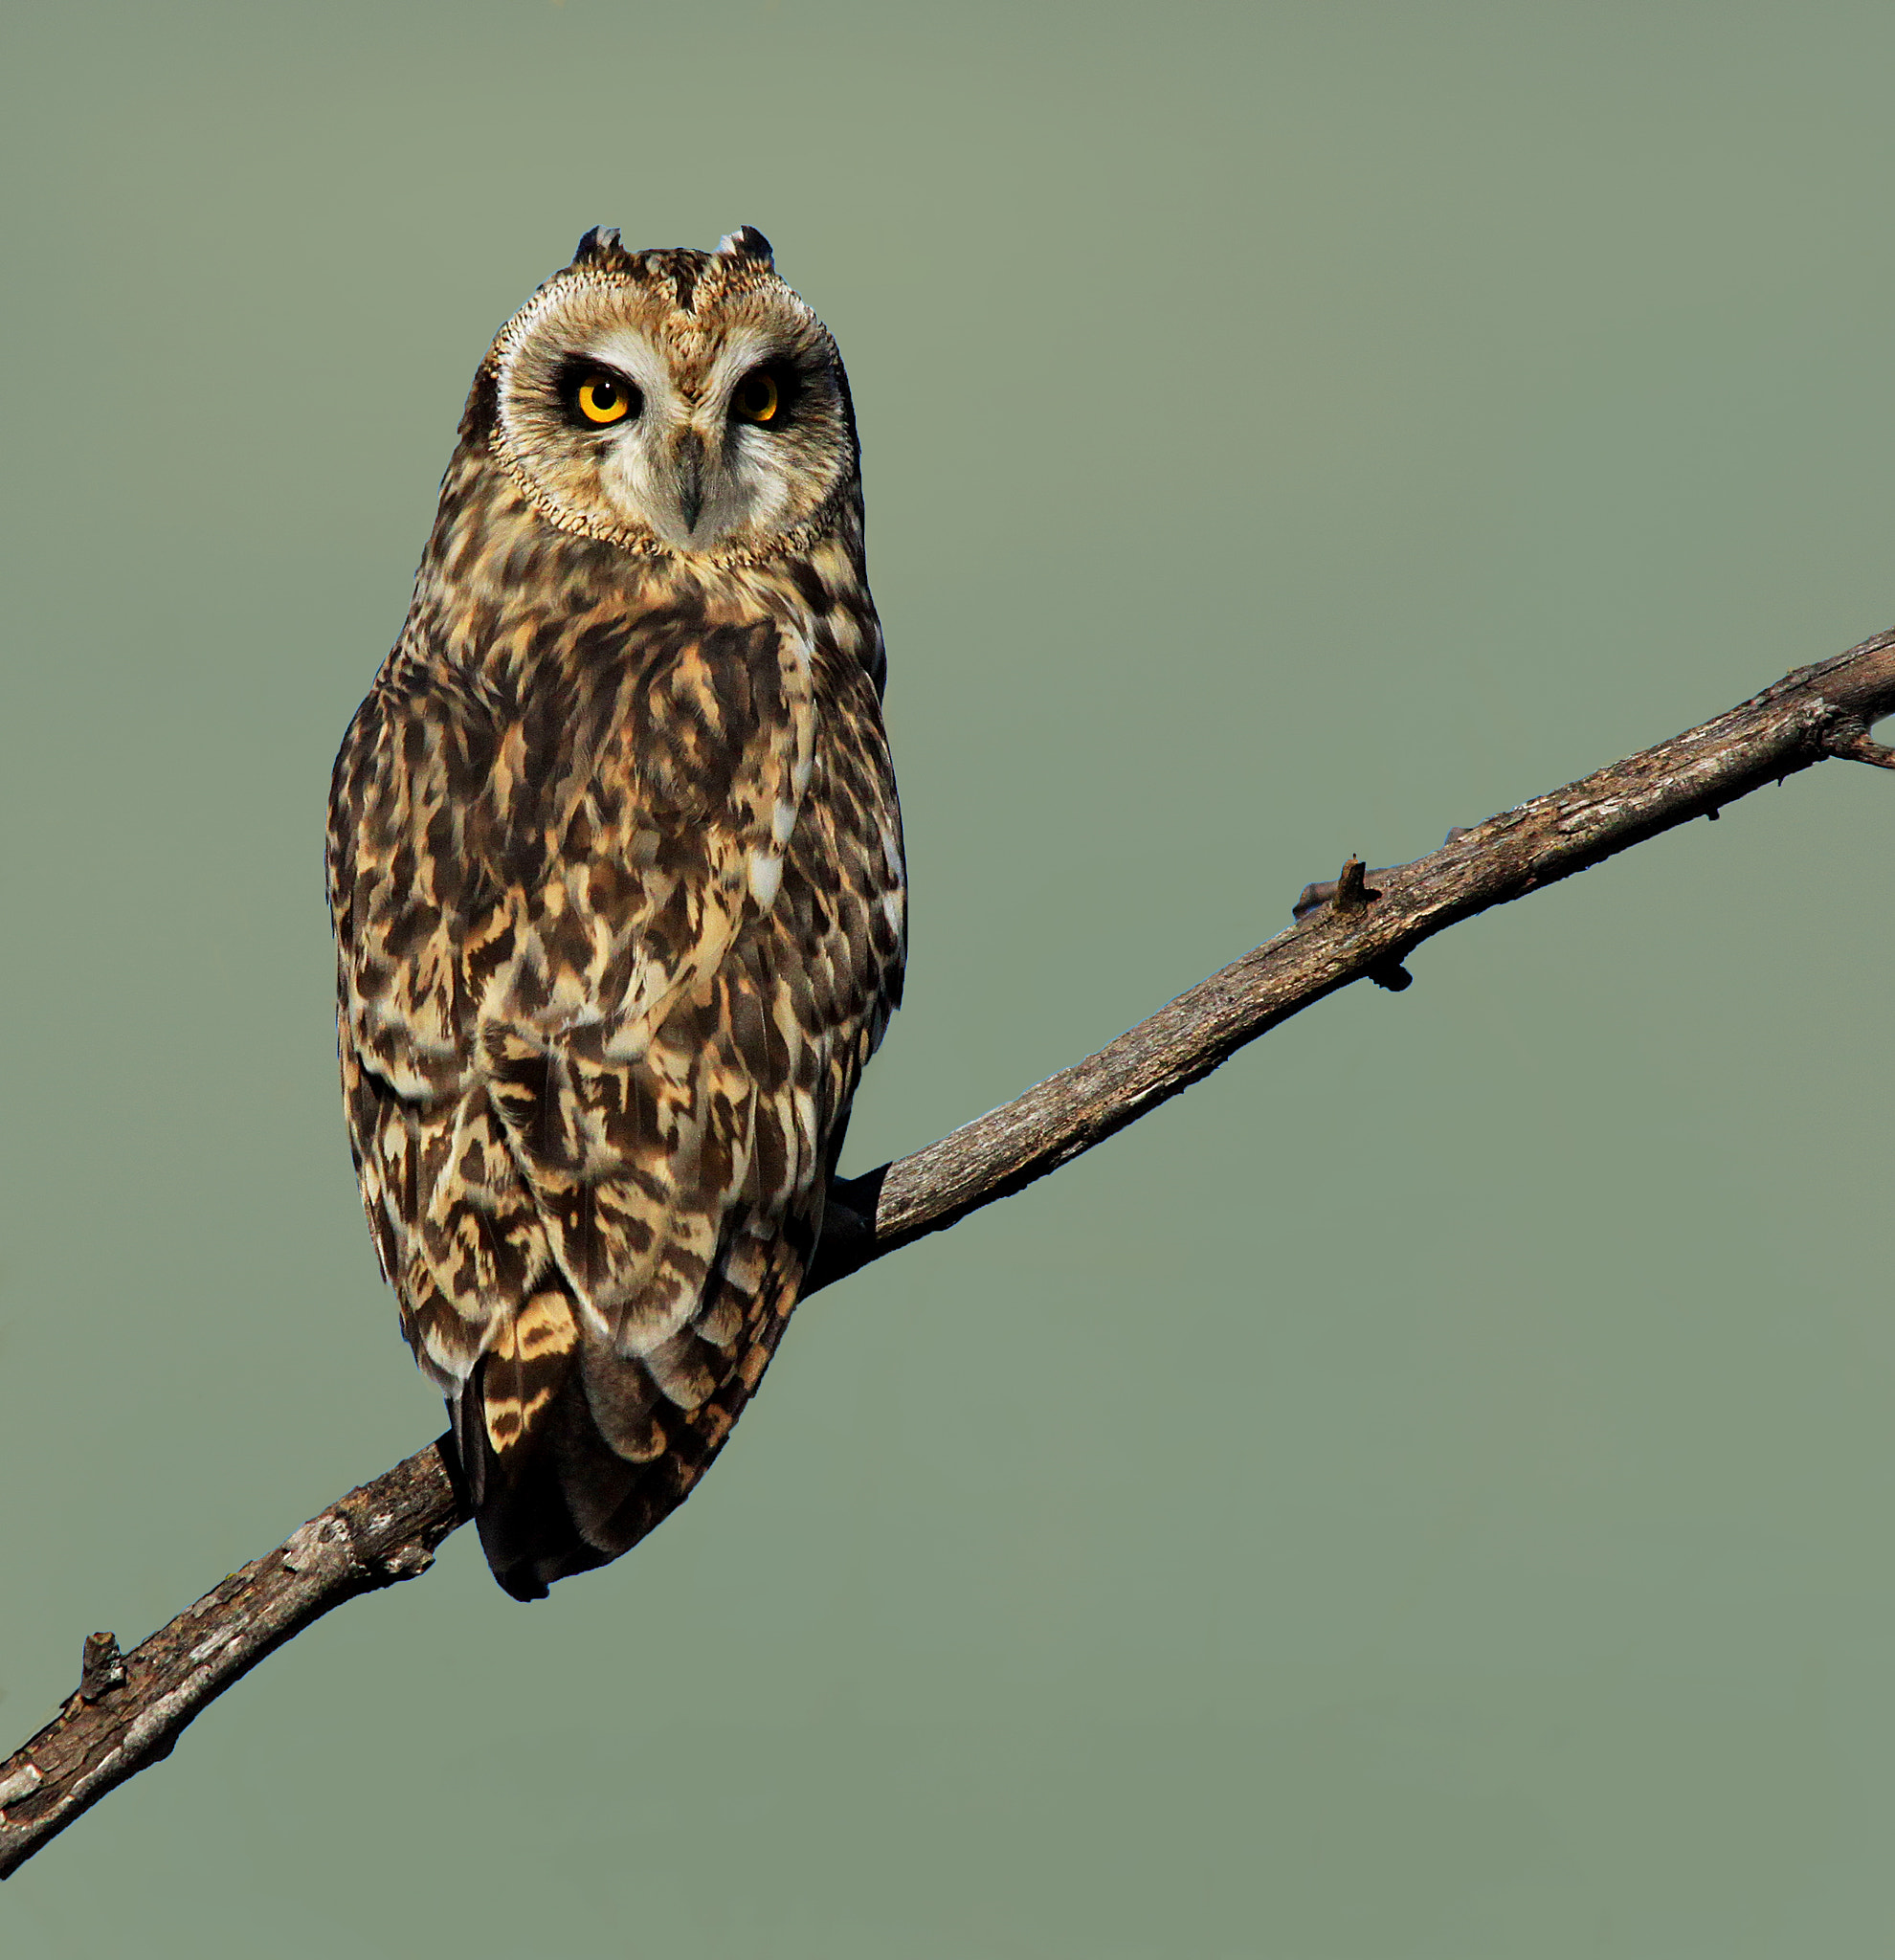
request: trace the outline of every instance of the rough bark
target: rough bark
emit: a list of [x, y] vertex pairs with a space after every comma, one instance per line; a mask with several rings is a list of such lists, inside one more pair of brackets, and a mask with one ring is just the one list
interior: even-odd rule
[[6, 1876], [117, 1785], [168, 1754], [186, 1726], [203, 1708], [284, 1641], [346, 1600], [427, 1570], [438, 1544], [469, 1516], [438, 1444], [432, 1444], [378, 1478], [346, 1495], [264, 1557], [234, 1573], [126, 1656], [110, 1633], [94, 1633], [83, 1643], [80, 1684], [52, 1722], [0, 1768], [0, 1877]]
[[[1308, 888], [1290, 929], [1180, 996], [1100, 1052], [913, 1155], [837, 1187], [809, 1293], [1025, 1187], [1179, 1093], [1277, 1023], [1360, 978], [1397, 991], [1409, 981], [1401, 963], [1419, 945], [1459, 921], [1518, 898], [1833, 756], [1895, 768], [1895, 751], [1869, 739], [1870, 724], [1895, 711], [1895, 632], [1797, 672], [1714, 721], [1461, 832], [1415, 863], [1369, 874], [1352, 858], [1333, 884]], [[344, 1601], [427, 1570], [438, 1544], [469, 1516], [444, 1438], [345, 1497], [123, 1657], [109, 1633], [85, 1640], [80, 1684], [50, 1724], [0, 1766], [0, 1877], [6, 1876], [120, 1782], [166, 1756], [197, 1713], [278, 1646]]]

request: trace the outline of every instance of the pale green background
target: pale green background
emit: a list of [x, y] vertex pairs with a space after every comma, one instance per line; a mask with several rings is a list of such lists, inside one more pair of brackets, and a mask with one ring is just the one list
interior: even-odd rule
[[[14, 7], [4, 49], [6, 1099], [0, 1372], [0, 1728], [23, 1737], [72, 1684], [86, 1630], [134, 1638], [441, 1423], [395, 1334], [353, 1194], [335, 1096], [319, 828], [333, 748], [400, 619], [465, 386], [490, 333], [593, 221], [666, 245], [755, 222], [841, 341], [858, 400], [915, 894], [911, 991], [858, 1115], [856, 1165], [919, 1145], [1080, 1055], [1285, 922], [1294, 892], [1357, 849], [1380, 863], [1705, 717], [1895, 618], [1895, 10], [1877, 4], [1307, 4], [1216, 8], [332, 4]], [[813, 1302], [715, 1477], [638, 1554], [527, 1611], [502, 1598], [464, 1535], [424, 1582], [354, 1605], [279, 1656], [0, 1893], [6, 1960], [349, 1955], [1372, 1960], [1875, 1956], [1895, 1950], [1895, 1353], [1887, 1284], [1890, 778], [1835, 764], [1425, 948], [1412, 992], [1338, 997], [1057, 1180]]]

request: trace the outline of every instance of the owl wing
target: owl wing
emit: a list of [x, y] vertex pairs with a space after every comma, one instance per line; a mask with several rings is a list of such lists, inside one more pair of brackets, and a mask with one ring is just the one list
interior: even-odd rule
[[340, 951], [342, 1071], [366, 1209], [416, 1357], [448, 1394], [484, 1544], [501, 1582], [522, 1597], [627, 1548], [683, 1497], [720, 1446], [774, 1349], [819, 1226], [826, 1159], [900, 980], [900, 836], [878, 711], [866, 682], [819, 741], [809, 647], [777, 623], [664, 620], [539, 664], [530, 689], [477, 684], [418, 646], [397, 652], [344, 746], [332, 799], [331, 892]]

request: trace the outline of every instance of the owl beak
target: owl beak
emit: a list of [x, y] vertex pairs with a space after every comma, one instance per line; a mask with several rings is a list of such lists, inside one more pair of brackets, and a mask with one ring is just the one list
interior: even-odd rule
[[704, 497], [703, 485], [705, 452], [702, 435], [694, 429], [687, 429], [679, 434], [674, 445], [674, 468], [678, 502], [683, 529], [687, 537], [695, 530], [703, 506]]

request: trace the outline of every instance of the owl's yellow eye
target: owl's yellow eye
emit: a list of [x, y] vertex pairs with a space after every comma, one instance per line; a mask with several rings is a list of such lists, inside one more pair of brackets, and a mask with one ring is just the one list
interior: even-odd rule
[[635, 391], [621, 378], [607, 372], [595, 370], [585, 375], [579, 382], [574, 397], [579, 413], [587, 422], [595, 426], [607, 426], [623, 420], [631, 414], [635, 406]]
[[747, 375], [738, 385], [732, 398], [732, 408], [740, 417], [757, 424], [768, 424], [777, 418], [781, 406], [781, 393], [776, 379], [768, 369], [759, 368]]

